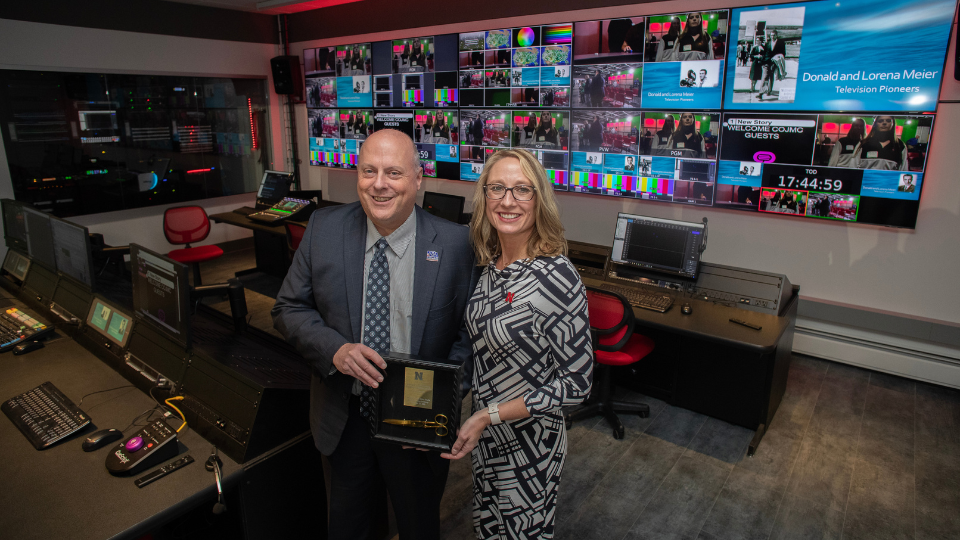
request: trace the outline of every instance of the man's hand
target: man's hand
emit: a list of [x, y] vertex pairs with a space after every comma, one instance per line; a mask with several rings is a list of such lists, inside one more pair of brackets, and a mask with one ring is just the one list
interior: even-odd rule
[[333, 359], [333, 363], [339, 372], [357, 379], [364, 384], [373, 388], [377, 388], [379, 383], [383, 381], [383, 377], [377, 370], [374, 364], [382, 369], [387, 367], [385, 362], [377, 352], [365, 345], [353, 343], [347, 343], [338, 350]]
[[459, 431], [457, 440], [452, 447], [450, 453], [441, 453], [442, 458], [455, 460], [460, 459], [470, 454], [477, 444], [485, 428], [491, 424], [490, 416], [487, 409], [483, 409], [473, 414], [463, 425]]

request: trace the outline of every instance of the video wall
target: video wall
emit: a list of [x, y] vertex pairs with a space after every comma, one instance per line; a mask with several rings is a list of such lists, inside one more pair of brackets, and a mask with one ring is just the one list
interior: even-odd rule
[[[354, 168], [364, 139], [376, 129], [393, 128], [409, 133], [417, 144], [426, 176], [477, 181], [488, 158], [502, 148], [526, 148], [540, 160], [557, 191], [715, 207], [773, 215], [854, 222], [910, 228], [915, 226], [955, 4], [946, 0], [893, 0], [881, 3], [820, 1], [517, 27], [309, 49], [304, 51], [311, 165]], [[922, 46], [898, 47], [898, 36], [924, 36]]]

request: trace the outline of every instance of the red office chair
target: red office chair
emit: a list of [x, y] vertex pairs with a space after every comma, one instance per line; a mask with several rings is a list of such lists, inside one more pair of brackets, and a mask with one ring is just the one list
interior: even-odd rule
[[620, 439], [624, 438], [624, 427], [616, 413], [621, 412], [637, 413], [642, 417], [649, 417], [649, 408], [647, 404], [613, 401], [612, 367], [636, 363], [654, 350], [654, 343], [649, 337], [633, 333], [635, 321], [632, 307], [625, 298], [616, 293], [591, 287], [587, 287], [589, 317], [595, 357], [595, 383], [591, 395], [582, 408], [566, 415], [565, 419], [567, 427], [571, 427], [573, 421], [602, 414], [613, 429], [615, 438]]
[[166, 255], [176, 261], [192, 266], [194, 277], [194, 286], [202, 285], [199, 263], [215, 259], [223, 255], [223, 250], [217, 246], [211, 245], [191, 247], [190, 243], [200, 242], [208, 236], [210, 229], [210, 223], [207, 215], [203, 208], [198, 206], [171, 207], [164, 212], [164, 234], [170, 244], [185, 244], [187, 248], [172, 250]]
[[305, 232], [305, 225], [298, 223], [294, 223], [286, 222], [285, 225], [288, 250], [288, 254], [291, 261], [292, 261], [294, 255], [299, 246]]

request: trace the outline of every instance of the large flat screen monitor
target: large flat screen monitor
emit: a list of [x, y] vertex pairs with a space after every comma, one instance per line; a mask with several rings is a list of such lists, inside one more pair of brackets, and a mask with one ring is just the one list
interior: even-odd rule
[[564, 191], [568, 190], [568, 175], [570, 159], [570, 111], [489, 109], [485, 110], [461, 109], [460, 168], [460, 179], [475, 181], [479, 179], [487, 159], [501, 149], [520, 148], [530, 151], [544, 167], [548, 178], [555, 190]]
[[373, 107], [372, 80], [372, 46], [369, 42], [304, 50], [304, 66], [306, 86], [306, 100], [308, 108], [341, 107]]
[[34, 263], [38, 263], [51, 271], [56, 271], [56, 263], [54, 251], [54, 243], [50, 215], [26, 206], [23, 209], [26, 226], [28, 254]]
[[663, 219], [624, 213], [619, 212], [611, 256], [612, 262], [662, 274], [691, 279], [696, 279], [699, 266], [701, 250], [704, 240], [705, 224]]
[[459, 65], [460, 107], [502, 107], [507, 106], [569, 108], [573, 37], [573, 23], [498, 29], [459, 34]]
[[637, 112], [622, 110], [573, 110], [572, 129], [570, 191], [669, 202], [703, 205], [713, 205], [716, 178], [717, 138], [720, 115], [715, 112]]
[[185, 348], [189, 348], [191, 334], [189, 300], [190, 289], [187, 265], [182, 264], [136, 244], [130, 244], [130, 252], [133, 287], [133, 302], [135, 315], [143, 322], [155, 328]]
[[724, 109], [757, 110], [827, 111], [931, 112], [936, 110], [946, 54], [956, 6], [955, 0], [892, 0], [880, 3], [867, 0], [821, 1], [733, 9], [728, 55], [740, 57], [739, 62], [728, 62], [724, 103]]
[[75, 224], [67, 221], [51, 217], [50, 223], [53, 235], [54, 253], [57, 270], [64, 275], [84, 285], [92, 290], [94, 286], [92, 263], [91, 246], [87, 228]]
[[925, 179], [925, 163], [934, 121], [933, 115], [882, 114], [861, 116], [854, 114], [725, 113], [722, 130], [716, 206], [790, 217], [832, 220], [911, 228], [916, 225], [920, 195]]
[[20, 202], [10, 199], [4, 199], [0, 201], [0, 209], [2, 213], [4, 229], [5, 242], [8, 247], [15, 248], [25, 252], [27, 251], [27, 241], [25, 219], [23, 213], [23, 206]]
[[388, 111], [378, 110], [374, 115], [374, 130], [393, 129], [400, 131], [410, 136], [416, 146], [425, 177], [437, 177], [449, 179], [459, 179], [459, 135], [460, 131], [459, 116], [457, 110], [431, 109], [419, 109], [417, 110], [396, 110]]
[[373, 58], [374, 106], [389, 108], [456, 107], [458, 103], [458, 68], [457, 33], [433, 36], [405, 38], [373, 43]]

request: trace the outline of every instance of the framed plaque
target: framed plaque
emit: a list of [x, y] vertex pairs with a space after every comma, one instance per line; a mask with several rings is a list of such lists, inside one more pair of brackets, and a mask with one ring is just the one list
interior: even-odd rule
[[391, 353], [383, 356], [388, 368], [382, 371], [385, 380], [375, 389], [365, 387], [361, 397], [361, 413], [370, 425], [372, 438], [418, 448], [449, 452], [457, 438], [462, 403], [461, 382], [463, 375], [463, 366], [441, 360], [429, 360], [406, 354]]

